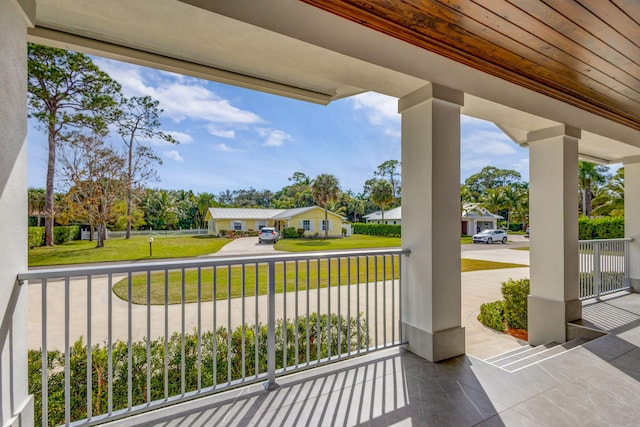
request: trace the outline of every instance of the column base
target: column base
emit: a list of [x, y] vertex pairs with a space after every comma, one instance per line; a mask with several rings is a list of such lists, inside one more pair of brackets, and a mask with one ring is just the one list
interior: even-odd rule
[[630, 278], [629, 280], [629, 284], [631, 288], [630, 291], [634, 293], [640, 293], [640, 279], [636, 278]]
[[551, 342], [564, 343], [567, 339], [567, 322], [578, 320], [582, 318], [582, 304], [580, 300], [564, 301], [556, 301], [533, 296], [528, 296], [528, 334], [529, 344], [534, 346], [546, 344]]
[[23, 427], [34, 426], [34, 402], [33, 395], [28, 395], [22, 406], [14, 416], [10, 419], [6, 425], [9, 427]]
[[431, 362], [437, 362], [461, 355], [465, 353], [465, 327], [457, 327], [433, 333], [422, 330], [403, 322], [403, 330], [408, 341], [407, 350]]

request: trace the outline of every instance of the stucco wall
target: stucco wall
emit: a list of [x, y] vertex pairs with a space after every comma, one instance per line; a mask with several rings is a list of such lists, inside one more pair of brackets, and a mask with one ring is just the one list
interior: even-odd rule
[[17, 273], [27, 269], [27, 184], [26, 115], [26, 83], [27, 79], [26, 60], [26, 21], [17, 1], [0, 1], [0, 79], [0, 127], [2, 135], [0, 139], [0, 229], [0, 323], [0, 349], [1, 355], [0, 394], [2, 398], [0, 410], [0, 425], [33, 425], [33, 411], [32, 402], [27, 394], [27, 285], [19, 286], [16, 281]]

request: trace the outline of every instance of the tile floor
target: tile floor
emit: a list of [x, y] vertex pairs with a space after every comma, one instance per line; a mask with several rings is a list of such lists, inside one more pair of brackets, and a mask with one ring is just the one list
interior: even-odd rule
[[[608, 330], [610, 334], [535, 365], [510, 373], [471, 356], [462, 356], [440, 363], [429, 363], [399, 348], [388, 350], [277, 379], [281, 387], [271, 392], [263, 391], [261, 385], [249, 386], [140, 415], [121, 421], [119, 425], [189, 426], [476, 426], [636, 426], [640, 424], [640, 295], [632, 294], [586, 306], [583, 317], [595, 326]], [[625, 321], [613, 321], [622, 315]]]

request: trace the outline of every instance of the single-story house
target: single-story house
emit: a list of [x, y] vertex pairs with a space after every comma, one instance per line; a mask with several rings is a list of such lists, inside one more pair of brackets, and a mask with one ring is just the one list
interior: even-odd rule
[[[325, 229], [324, 219], [325, 212], [323, 208], [316, 206], [287, 209], [241, 208], [210, 208], [205, 218], [208, 224], [208, 232], [212, 235], [219, 235], [221, 230], [248, 231], [256, 231], [266, 227], [274, 227], [280, 231], [285, 228], [292, 227], [305, 230], [305, 236], [323, 235]], [[328, 216], [328, 235], [332, 237], [342, 237], [342, 228], [347, 228], [347, 235], [350, 235], [351, 226], [344, 217], [329, 211]]]
[[[472, 235], [479, 231], [486, 229], [493, 229], [497, 228], [497, 221], [503, 217], [490, 212], [485, 208], [477, 204], [464, 204], [463, 211], [461, 217], [461, 235]], [[364, 216], [367, 223], [371, 223], [401, 225], [402, 216], [401, 207], [397, 207], [384, 212], [384, 223], [382, 220], [382, 211], [377, 211]]]
[[[397, 207], [384, 212], [384, 224], [397, 225], [401, 225], [401, 207]], [[382, 224], [382, 211], [378, 211], [362, 216], [365, 218], [367, 223], [373, 223]]]

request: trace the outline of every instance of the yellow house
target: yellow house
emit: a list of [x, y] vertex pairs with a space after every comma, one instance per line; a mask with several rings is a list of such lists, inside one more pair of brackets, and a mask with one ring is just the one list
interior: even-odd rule
[[[210, 208], [205, 219], [207, 221], [209, 234], [218, 235], [223, 231], [257, 231], [264, 227], [274, 227], [280, 231], [290, 227], [305, 230], [304, 235], [308, 236], [319, 235], [324, 235], [325, 226], [324, 219], [324, 209], [317, 206], [311, 206], [301, 208], [281, 209], [220, 208]], [[344, 217], [329, 211], [327, 224], [328, 228], [328, 235], [332, 237], [342, 237], [342, 227], [347, 228], [347, 235], [350, 235], [350, 224], [346, 222]]]

